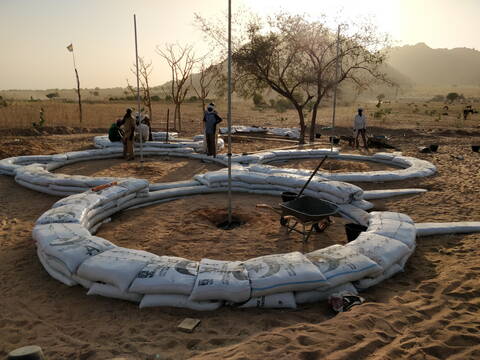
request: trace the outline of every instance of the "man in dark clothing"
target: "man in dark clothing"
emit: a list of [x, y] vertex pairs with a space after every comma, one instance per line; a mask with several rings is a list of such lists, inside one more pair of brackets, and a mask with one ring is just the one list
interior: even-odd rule
[[210, 156], [216, 157], [216, 125], [222, 121], [222, 118], [218, 116], [217, 112], [215, 110], [215, 104], [211, 103], [207, 106], [207, 110], [205, 111], [203, 120], [205, 129], [205, 135], [207, 147], [207, 155]]
[[111, 125], [108, 135], [110, 141], [113, 142], [118, 142], [122, 141], [123, 136], [123, 132], [120, 127], [122, 125], [122, 121], [120, 118], [119, 120]]
[[135, 120], [132, 115], [132, 109], [128, 108], [122, 120], [123, 124], [123, 132], [124, 130], [123, 143], [124, 147], [123, 154], [126, 160], [134, 160], [134, 147], [133, 147], [135, 127]]

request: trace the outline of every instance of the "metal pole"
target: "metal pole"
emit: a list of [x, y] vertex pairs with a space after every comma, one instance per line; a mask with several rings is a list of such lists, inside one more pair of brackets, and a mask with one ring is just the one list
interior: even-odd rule
[[334, 93], [333, 98], [333, 107], [332, 126], [331, 147], [331, 152], [333, 152], [333, 144], [335, 132], [335, 123], [336, 107], [337, 89], [338, 85], [339, 59], [339, 53], [340, 31], [340, 25], [338, 25], [337, 36], [336, 57], [335, 79]]
[[[140, 98], [139, 77], [139, 70], [138, 55], [137, 34], [136, 20], [136, 16], [134, 13], [134, 24], [135, 42], [136, 64], [137, 87], [137, 116], [139, 123], [139, 130], [140, 128], [140, 123], [141, 119], [140, 114]], [[142, 134], [140, 131], [140, 161], [143, 167], [143, 143]]]
[[231, 34], [231, 0], [228, 0], [228, 115], [227, 113], [228, 119], [228, 177], [228, 224], [230, 225], [232, 221], [232, 212], [231, 177], [231, 155], [232, 157], [231, 148], [231, 123], [232, 103], [232, 99], [231, 95], [232, 89], [231, 79], [232, 67]]

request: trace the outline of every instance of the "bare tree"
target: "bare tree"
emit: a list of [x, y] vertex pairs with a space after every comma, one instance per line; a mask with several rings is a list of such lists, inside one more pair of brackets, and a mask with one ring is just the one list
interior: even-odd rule
[[207, 65], [206, 60], [200, 60], [198, 68], [198, 72], [190, 77], [191, 86], [195, 93], [202, 103], [202, 109], [204, 113], [206, 106], [206, 102], [214, 87], [216, 94], [221, 94], [223, 87], [223, 78], [221, 73], [222, 69], [222, 64], [213, 65], [213, 64]]
[[172, 76], [172, 80], [170, 86], [170, 94], [175, 105], [174, 116], [174, 128], [177, 129], [177, 123], [178, 125], [178, 130], [181, 131], [181, 105], [184, 101], [190, 86], [188, 80], [192, 72], [193, 67], [198, 60], [195, 57], [192, 45], [183, 46], [176, 44], [167, 44], [164, 51], [157, 46], [157, 53], [166, 60], [170, 68]]
[[[152, 62], [146, 63], [143, 58], [139, 58], [139, 79], [140, 85], [141, 97], [143, 104], [147, 107], [149, 111], [150, 121], [153, 122], [153, 117], [151, 99], [151, 95], [149, 83], [149, 78], [153, 69], [152, 68]], [[135, 88], [129, 83], [127, 78], [127, 86], [130, 91], [132, 95], [136, 97], [137, 93]], [[131, 71], [136, 77], [136, 64], [134, 64], [132, 69], [131, 67]]]

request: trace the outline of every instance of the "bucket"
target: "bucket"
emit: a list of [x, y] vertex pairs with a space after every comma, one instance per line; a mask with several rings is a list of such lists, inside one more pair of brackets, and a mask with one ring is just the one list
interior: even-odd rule
[[359, 236], [361, 232], [367, 231], [367, 227], [365, 226], [353, 223], [348, 223], [350, 224], [345, 224], [345, 229], [347, 237], [347, 242], [350, 242], [354, 240]]
[[[333, 144], [337, 145], [338, 143], [339, 145], [340, 139], [341, 138], [333, 137], [333, 138]], [[332, 137], [329, 137], [329, 142], [332, 142]]]
[[298, 194], [293, 192], [282, 192], [281, 197], [283, 202], [287, 202], [293, 200], [297, 197]]
[[479, 152], [480, 148], [480, 145], [472, 145], [472, 151], [475, 152]]
[[431, 144], [429, 147], [432, 153], [433, 152], [437, 152], [438, 148], [439, 145], [437, 144]]

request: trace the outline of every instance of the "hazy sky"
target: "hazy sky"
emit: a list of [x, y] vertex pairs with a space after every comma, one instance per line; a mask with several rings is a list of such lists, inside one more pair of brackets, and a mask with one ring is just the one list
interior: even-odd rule
[[[156, 44], [162, 46], [166, 43], [195, 44], [198, 54], [207, 50], [202, 35], [193, 25], [193, 13], [197, 12], [208, 18], [220, 17], [227, 8], [227, 0], [55, 0], [0, 0], [0, 44], [2, 51], [0, 58], [0, 89], [27, 89], [72, 88], [76, 87], [71, 55], [65, 47], [73, 42], [82, 88], [125, 86], [127, 76], [133, 83], [133, 77], [129, 70], [135, 59], [133, 27], [133, 13], [137, 14], [139, 41], [139, 55], [153, 62], [152, 84], [157, 85], [169, 80], [169, 72], [166, 64], [155, 51]], [[480, 12], [480, 0], [262, 0], [231, 0], [234, 5], [242, 4], [263, 15], [283, 9], [295, 13], [338, 15], [349, 18], [362, 17], [371, 17], [381, 31], [389, 33], [398, 45], [424, 42], [432, 48], [466, 47], [480, 49], [480, 37], [477, 23]]]

